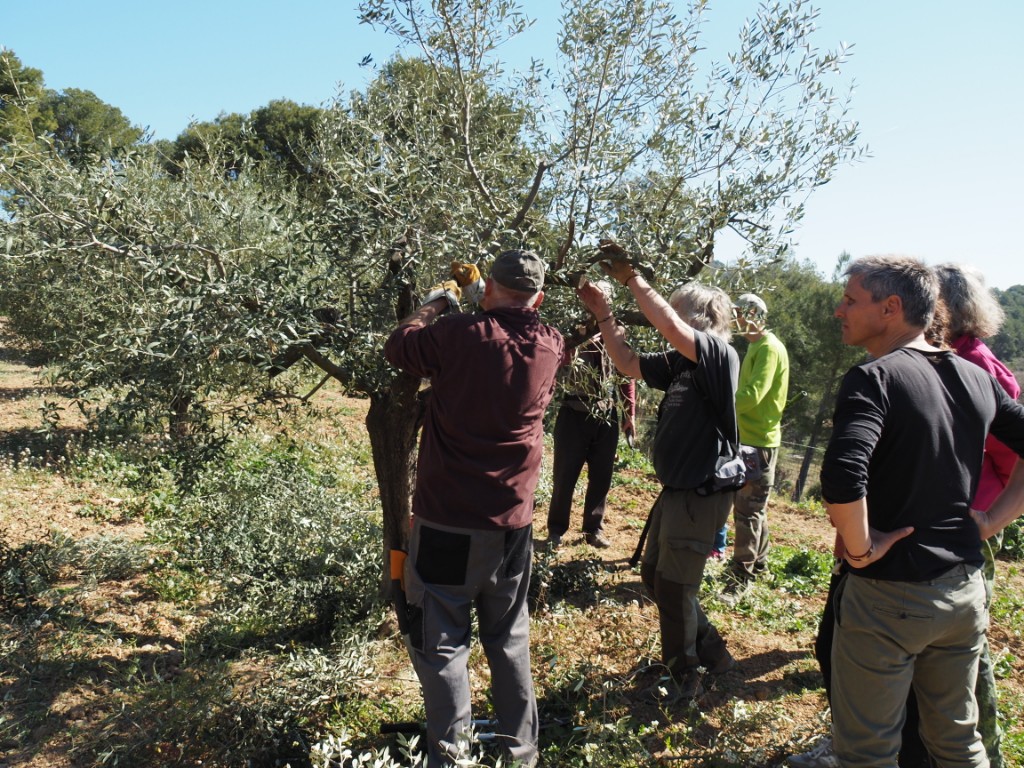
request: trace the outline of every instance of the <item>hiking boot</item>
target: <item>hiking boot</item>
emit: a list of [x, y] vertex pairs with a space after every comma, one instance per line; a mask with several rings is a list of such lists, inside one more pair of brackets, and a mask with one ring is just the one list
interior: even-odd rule
[[816, 746], [807, 752], [791, 756], [786, 761], [791, 768], [841, 768], [841, 763], [834, 750], [833, 739], [829, 736], [824, 736], [817, 742]]
[[612, 545], [610, 541], [600, 530], [595, 532], [586, 532], [584, 536], [586, 543], [593, 547], [601, 549], [608, 548]]

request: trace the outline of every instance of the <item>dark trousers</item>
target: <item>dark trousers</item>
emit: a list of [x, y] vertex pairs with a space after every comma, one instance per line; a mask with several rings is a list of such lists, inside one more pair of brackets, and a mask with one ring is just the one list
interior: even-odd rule
[[728, 654], [724, 640], [708, 619], [699, 602], [699, 595], [707, 560], [715, 534], [728, 517], [732, 509], [734, 493], [727, 492], [703, 496], [692, 490], [663, 489], [651, 511], [651, 523], [641, 566], [641, 578], [658, 607], [662, 646], [662, 661], [677, 679], [701, 665], [711, 669]]
[[582, 530], [592, 533], [602, 531], [607, 495], [611, 486], [619, 429], [615, 414], [610, 414], [611, 421], [607, 422], [586, 412], [562, 405], [557, 415], [553, 437], [552, 495], [548, 513], [547, 526], [549, 534], [561, 536], [568, 530], [574, 490], [584, 465], [588, 468], [588, 479], [584, 500]]

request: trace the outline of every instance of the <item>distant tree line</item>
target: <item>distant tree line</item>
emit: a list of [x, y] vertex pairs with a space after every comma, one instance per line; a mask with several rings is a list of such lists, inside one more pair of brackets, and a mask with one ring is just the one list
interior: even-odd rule
[[994, 353], [1016, 373], [1019, 379], [1023, 380], [1021, 374], [1024, 370], [1024, 284], [1012, 286], [1005, 290], [995, 290], [1005, 314], [1005, 320], [1001, 331], [988, 342]]

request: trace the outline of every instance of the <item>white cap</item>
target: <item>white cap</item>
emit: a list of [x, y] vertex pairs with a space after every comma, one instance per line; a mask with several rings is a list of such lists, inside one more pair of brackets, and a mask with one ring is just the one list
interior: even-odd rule
[[733, 306], [743, 314], [748, 315], [752, 314], [756, 317], [763, 319], [767, 317], [767, 307], [764, 301], [759, 297], [752, 293], [746, 293], [739, 296]]

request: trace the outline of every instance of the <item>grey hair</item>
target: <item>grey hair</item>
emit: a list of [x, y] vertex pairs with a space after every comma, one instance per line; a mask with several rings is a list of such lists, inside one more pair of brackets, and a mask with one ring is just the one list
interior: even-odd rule
[[918, 259], [908, 256], [878, 255], [859, 258], [850, 264], [844, 274], [850, 278], [859, 278], [863, 287], [870, 292], [873, 301], [881, 301], [892, 295], [898, 296], [901, 301], [905, 320], [911, 327], [926, 328], [931, 324], [939, 292], [938, 279], [934, 271]]
[[949, 331], [953, 338], [963, 336], [987, 338], [997, 334], [1005, 318], [1005, 313], [994, 294], [986, 287], [983, 275], [972, 267], [951, 263], [945, 263], [935, 267], [940, 293], [949, 311]]
[[690, 282], [680, 286], [670, 295], [668, 303], [678, 315], [694, 328], [718, 337], [727, 342], [731, 339], [732, 302], [727, 294], [719, 288], [704, 285], [698, 282]]

